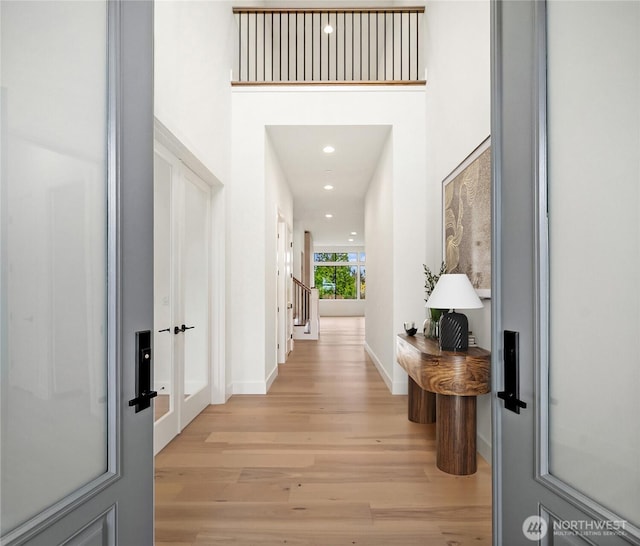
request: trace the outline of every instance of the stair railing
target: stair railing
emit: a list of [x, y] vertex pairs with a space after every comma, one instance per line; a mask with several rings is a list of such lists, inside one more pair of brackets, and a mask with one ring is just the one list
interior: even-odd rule
[[233, 85], [424, 85], [424, 62], [421, 55], [423, 47], [424, 6], [410, 7], [364, 8], [280, 8], [238, 7], [232, 8], [238, 24], [237, 61], [232, 78]]
[[294, 285], [294, 290], [293, 315], [294, 325], [301, 326], [305, 326], [309, 320], [310, 316], [310, 303], [311, 289], [294, 277], [293, 279]]

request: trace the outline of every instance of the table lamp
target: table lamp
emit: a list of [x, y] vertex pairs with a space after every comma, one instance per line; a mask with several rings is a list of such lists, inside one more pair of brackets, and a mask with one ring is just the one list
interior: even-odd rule
[[439, 324], [440, 328], [439, 343], [441, 350], [456, 351], [464, 351], [468, 349], [468, 320], [464, 314], [456, 312], [455, 309], [465, 309], [482, 308], [483, 305], [466, 274], [442, 274], [426, 303], [426, 308], [449, 309], [453, 311], [442, 314]]

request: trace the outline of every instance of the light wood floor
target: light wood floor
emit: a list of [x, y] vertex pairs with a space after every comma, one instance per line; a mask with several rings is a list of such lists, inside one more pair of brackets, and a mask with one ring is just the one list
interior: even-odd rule
[[287, 363], [280, 366], [278, 377], [267, 396], [233, 396], [226, 405], [210, 406], [156, 457], [156, 546], [201, 545], [371, 545], [388, 546], [437, 545], [458, 546], [491, 544], [491, 481], [489, 465], [479, 457], [477, 474], [458, 478], [439, 471], [435, 465], [435, 425], [417, 425], [406, 420], [407, 396], [391, 396], [363, 348], [364, 321], [357, 318], [322, 318], [321, 341], [298, 342]]

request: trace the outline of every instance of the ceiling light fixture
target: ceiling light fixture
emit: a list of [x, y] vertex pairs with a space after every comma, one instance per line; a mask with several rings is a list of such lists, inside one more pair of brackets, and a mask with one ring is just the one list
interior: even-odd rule
[[354, 239], [353, 238], [349, 238], [348, 241], [350, 242], [354, 242]]
[[349, 234], [353, 236], [357, 235], [357, 232], [353, 231]]
[[328, 218], [332, 218], [333, 216], [333, 214], [329, 213], [325, 214], [325, 217]]
[[330, 34], [333, 33], [333, 29], [334, 30], [331, 24], [327, 24], [324, 28], [323, 30], [326, 34]]
[[328, 191], [335, 189], [334, 188], [334, 186], [329, 184], [328, 184], [323, 187], [323, 188]]
[[330, 154], [334, 152], [335, 150], [334, 146], [328, 145], [323, 148], [323, 152], [327, 154]]

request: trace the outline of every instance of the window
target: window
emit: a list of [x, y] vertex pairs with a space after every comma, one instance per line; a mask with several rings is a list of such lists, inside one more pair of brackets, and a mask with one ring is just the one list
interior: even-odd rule
[[364, 252], [319, 252], [314, 254], [314, 283], [319, 292], [319, 299], [331, 299], [356, 300], [365, 298], [365, 279]]

